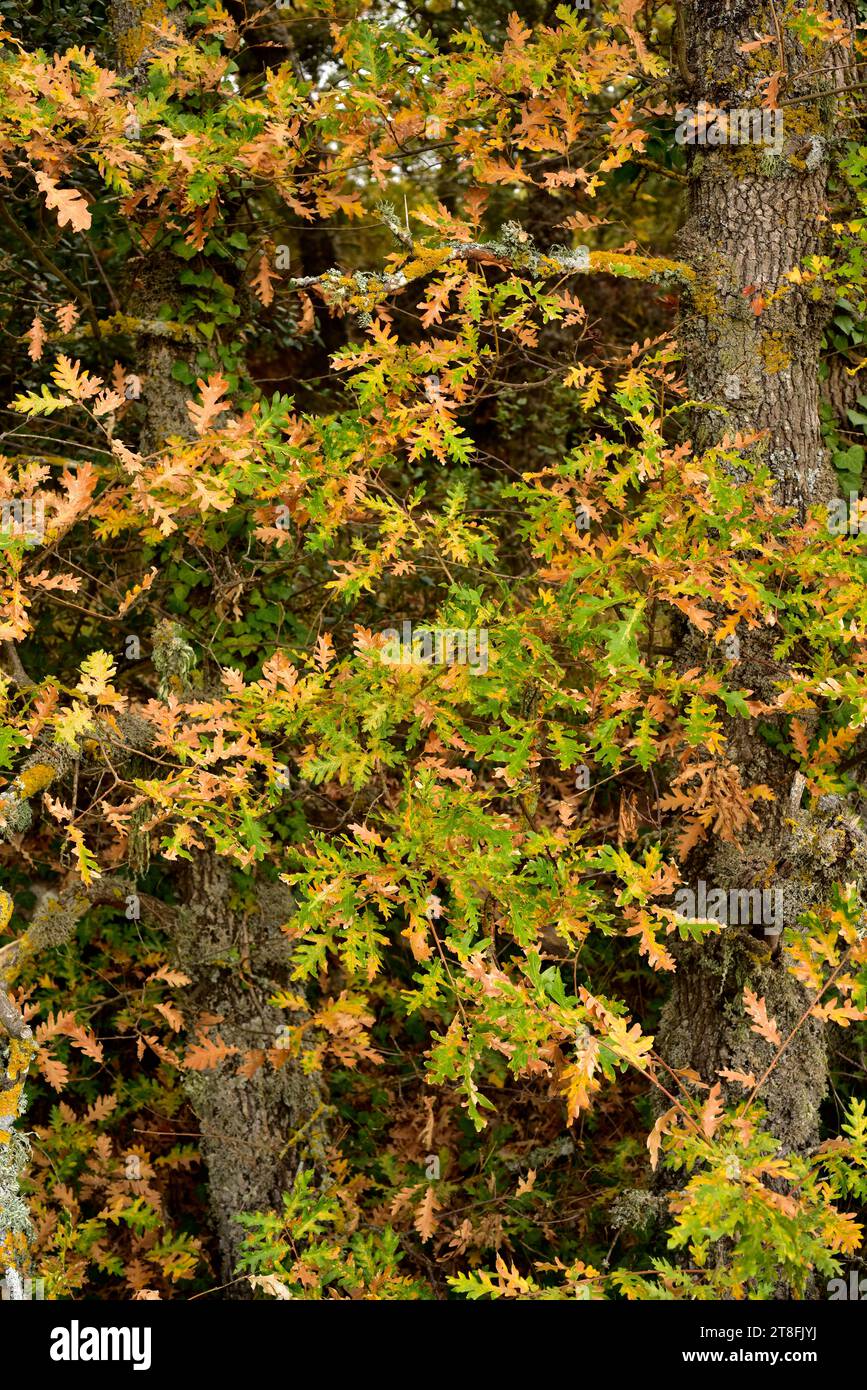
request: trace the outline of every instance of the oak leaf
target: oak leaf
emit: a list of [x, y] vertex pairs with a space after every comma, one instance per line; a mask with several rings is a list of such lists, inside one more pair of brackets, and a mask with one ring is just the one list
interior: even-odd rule
[[723, 1104], [721, 1096], [721, 1083], [717, 1082], [713, 1087], [701, 1111], [701, 1125], [703, 1132], [708, 1139], [712, 1139], [721, 1119], [723, 1111]]
[[435, 1212], [439, 1209], [440, 1205], [432, 1185], [429, 1185], [422, 1200], [415, 1211], [413, 1225], [423, 1242], [430, 1240], [438, 1227], [438, 1223], [435, 1217]]
[[84, 231], [90, 228], [92, 220], [91, 214], [86, 202], [81, 193], [75, 189], [60, 189], [56, 181], [43, 172], [39, 172], [36, 176], [37, 185], [46, 198], [47, 208], [57, 211], [58, 222], [61, 227], [68, 224], [76, 231]]
[[28, 343], [28, 355], [33, 362], [41, 359], [46, 336], [42, 318], [37, 314], [34, 318], [26, 336]]
[[229, 403], [223, 398], [229, 384], [220, 373], [213, 373], [206, 383], [201, 378], [196, 381], [202, 397], [202, 404], [191, 401], [187, 401], [187, 409], [197, 434], [203, 434], [223, 412], [229, 409]]
[[774, 1046], [779, 1047], [782, 1041], [776, 1022], [768, 1017], [765, 999], [760, 999], [746, 986], [743, 995], [745, 1007], [753, 1023], [750, 1030], [759, 1035]]

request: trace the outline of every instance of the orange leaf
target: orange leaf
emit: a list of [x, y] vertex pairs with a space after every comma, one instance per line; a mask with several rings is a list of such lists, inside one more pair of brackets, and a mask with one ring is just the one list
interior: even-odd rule
[[212, 1069], [218, 1065], [228, 1057], [239, 1052], [239, 1048], [227, 1045], [218, 1036], [217, 1040], [202, 1038], [188, 1049], [183, 1059], [183, 1065], [188, 1068], [201, 1071]]
[[79, 318], [79, 311], [74, 303], [68, 302], [55, 311], [55, 316], [60, 327], [63, 333], [69, 333], [72, 329]]
[[89, 229], [92, 220], [90, 211], [82, 195], [77, 189], [60, 189], [55, 181], [42, 171], [36, 174], [36, 184], [45, 196], [48, 208], [56, 210], [59, 226], [65, 226], [68, 222], [76, 232]]
[[744, 1003], [747, 1011], [753, 1022], [751, 1030], [761, 1036], [775, 1047], [780, 1047], [782, 1040], [776, 1022], [768, 1018], [766, 1004], [764, 998], [758, 999], [748, 986], [744, 988]]
[[721, 1085], [718, 1081], [713, 1087], [702, 1109], [701, 1116], [701, 1127], [706, 1137], [711, 1140], [716, 1130], [723, 1112], [723, 1104], [721, 1096]]
[[25, 336], [29, 344], [28, 355], [33, 362], [41, 359], [46, 336], [43, 323], [38, 313], [34, 318], [30, 328]]
[[315, 655], [316, 663], [320, 670], [325, 671], [335, 655], [334, 645], [331, 637], [329, 633], [324, 633], [319, 636], [316, 644]]
[[156, 1010], [166, 1019], [173, 1031], [180, 1032], [184, 1025], [184, 1019], [182, 1013], [175, 1007], [169, 1003], [164, 1002], [155, 1004]]
[[304, 290], [298, 291], [302, 309], [302, 315], [297, 327], [299, 334], [306, 334], [313, 330], [315, 319], [314, 308], [313, 303], [310, 297]]
[[777, 70], [768, 79], [763, 79], [760, 85], [766, 86], [762, 104], [769, 108], [777, 108], [779, 99], [779, 90], [781, 81], [784, 75], [782, 71]]
[[804, 726], [797, 718], [793, 718], [791, 722], [791, 731], [792, 741], [797, 751], [804, 761], [809, 762], [809, 748], [806, 730]]
[[756, 1084], [756, 1077], [751, 1073], [746, 1073], [726, 1068], [717, 1069], [717, 1074], [729, 1081], [737, 1083], [744, 1087], [747, 1090], [752, 1090]]
[[40, 1052], [38, 1059], [38, 1066], [49, 1085], [58, 1092], [67, 1084], [69, 1074], [68, 1068], [64, 1062], [50, 1054]]
[[673, 1121], [677, 1115], [677, 1107], [672, 1107], [658, 1118], [647, 1139], [647, 1146], [650, 1156], [651, 1168], [655, 1171], [657, 1167], [660, 1147], [662, 1137], [671, 1127]]
[[192, 401], [187, 401], [187, 409], [197, 433], [202, 435], [222, 413], [229, 408], [229, 403], [223, 399], [228, 383], [219, 372], [210, 376], [206, 384], [201, 378], [196, 381], [203, 400], [201, 405]]
[[259, 262], [259, 266], [256, 274], [251, 282], [251, 286], [263, 306], [267, 307], [274, 301], [274, 291], [271, 283], [279, 281], [280, 277], [271, 266], [270, 259], [266, 252], [262, 251]]
[[176, 987], [188, 985], [192, 982], [190, 977], [182, 972], [164, 964], [147, 978], [150, 980], [158, 979], [163, 980], [171, 986]]

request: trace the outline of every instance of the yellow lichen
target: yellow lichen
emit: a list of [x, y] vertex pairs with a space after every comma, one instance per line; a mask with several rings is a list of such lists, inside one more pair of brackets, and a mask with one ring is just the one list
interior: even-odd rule
[[118, 57], [122, 66], [127, 70], [135, 67], [153, 41], [153, 28], [158, 26], [168, 13], [164, 0], [150, 0], [144, 5], [133, 4], [116, 7], [115, 39]]
[[629, 278], [648, 279], [668, 275], [692, 281], [694, 277], [694, 271], [688, 264], [663, 257], [651, 257], [604, 251], [591, 251], [589, 257], [590, 269]]
[[45, 763], [34, 763], [20, 774], [17, 780], [17, 784], [23, 797], [28, 798], [45, 789], [50, 785], [56, 774], [56, 770], [52, 765]]
[[720, 304], [714, 287], [707, 282], [699, 282], [693, 286], [691, 294], [693, 306], [697, 314], [709, 319], [716, 317], [720, 312]]
[[776, 373], [791, 365], [791, 355], [785, 346], [781, 333], [770, 333], [762, 337], [759, 347], [759, 353], [763, 361], [767, 373]]
[[[0, 1119], [14, 1120], [18, 1115], [22, 1092], [28, 1069], [35, 1051], [36, 1043], [31, 1039], [11, 1039], [9, 1045], [9, 1058], [7, 1066], [7, 1079], [15, 1084], [4, 1090], [0, 1090]], [[9, 1143], [10, 1128], [0, 1126], [0, 1143]]]
[[19, 1268], [26, 1257], [28, 1248], [26, 1235], [22, 1231], [7, 1230], [0, 1240], [0, 1263], [4, 1270], [11, 1268], [15, 1269]]

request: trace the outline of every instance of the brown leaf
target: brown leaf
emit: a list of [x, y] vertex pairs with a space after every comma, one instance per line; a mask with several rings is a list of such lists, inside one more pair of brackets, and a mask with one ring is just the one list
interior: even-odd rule
[[298, 291], [302, 309], [302, 315], [297, 325], [298, 332], [301, 334], [306, 334], [312, 331], [315, 321], [314, 307], [311, 298], [304, 290]]
[[516, 1191], [516, 1197], [519, 1197], [533, 1190], [537, 1174], [536, 1169], [529, 1169], [525, 1177], [520, 1179]]
[[415, 1211], [413, 1225], [423, 1242], [430, 1240], [434, 1234], [438, 1226], [434, 1213], [439, 1209], [440, 1205], [432, 1185], [429, 1185], [421, 1202]]

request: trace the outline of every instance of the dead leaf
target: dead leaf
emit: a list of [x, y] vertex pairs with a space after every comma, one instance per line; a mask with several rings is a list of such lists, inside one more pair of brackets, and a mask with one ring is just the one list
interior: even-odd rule
[[43, 322], [38, 314], [34, 318], [26, 337], [29, 344], [28, 355], [33, 362], [41, 359], [46, 338]]
[[45, 195], [47, 207], [57, 211], [58, 222], [60, 226], [70, 225], [74, 231], [84, 231], [90, 228], [92, 219], [87, 203], [80, 192], [75, 189], [62, 189], [58, 187], [57, 182], [42, 171], [36, 173], [36, 182], [41, 192]]
[[440, 1205], [432, 1185], [428, 1185], [425, 1194], [415, 1212], [413, 1224], [415, 1229], [423, 1242], [430, 1240], [437, 1230], [438, 1224], [435, 1218], [435, 1212], [439, 1209]]

